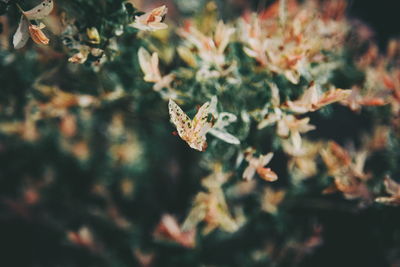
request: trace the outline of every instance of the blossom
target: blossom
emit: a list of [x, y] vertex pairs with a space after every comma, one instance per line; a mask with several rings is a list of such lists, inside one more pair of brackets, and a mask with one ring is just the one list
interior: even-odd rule
[[279, 4], [273, 5], [267, 10], [260, 15], [245, 16], [241, 22], [241, 32], [239, 37], [245, 45], [243, 49], [246, 54], [254, 59], [264, 68], [272, 72], [283, 75], [289, 81], [294, 84], [299, 84], [301, 76], [308, 79], [311, 78], [309, 67], [310, 63], [320, 63], [324, 58], [323, 50], [330, 50], [337, 49], [339, 43], [343, 42], [345, 35], [345, 27], [344, 22], [335, 20], [334, 18], [323, 19], [317, 16], [315, 11], [317, 7], [310, 4], [305, 8], [301, 10], [297, 10], [295, 1], [290, 1], [285, 9], [285, 1], [280, 1]]
[[70, 242], [74, 244], [79, 246], [86, 247], [92, 250], [96, 250], [97, 248], [95, 240], [92, 232], [87, 226], [83, 226], [77, 231], [68, 231], [67, 233], [67, 237]]
[[379, 197], [375, 199], [376, 202], [391, 205], [396, 205], [396, 206], [400, 205], [400, 184], [396, 182], [392, 179], [390, 177], [386, 177], [384, 181], [385, 190], [390, 196], [383, 197]]
[[30, 35], [33, 41], [38, 44], [42, 44], [47, 45], [49, 44], [49, 40], [45, 34], [43, 33], [42, 29], [45, 28], [45, 25], [41, 23], [39, 26], [33, 25], [29, 25], [29, 29]]
[[273, 110], [272, 112], [268, 112], [264, 117], [257, 127], [259, 129], [261, 129], [277, 122], [282, 119], [283, 114], [281, 109], [280, 108], [280, 99], [279, 90], [278, 86], [274, 83], [270, 82], [271, 83], [268, 83], [271, 93], [271, 102]]
[[290, 137], [292, 143], [295, 149], [297, 149], [301, 148], [302, 142], [300, 133], [305, 133], [307, 132], [315, 129], [314, 125], [309, 124], [310, 118], [307, 117], [302, 119], [297, 119], [295, 116], [291, 115], [284, 115], [282, 119], [278, 121], [277, 126], [277, 132], [278, 136], [285, 138]]
[[334, 177], [334, 184], [328, 188], [324, 190], [324, 193], [329, 193], [337, 191], [342, 192], [346, 199], [351, 199], [360, 198], [366, 201], [371, 201], [371, 195], [365, 183], [365, 181], [369, 179], [370, 175], [364, 172], [364, 167], [367, 156], [368, 155], [366, 151], [361, 151], [351, 154], [335, 142], [330, 142], [327, 149], [322, 150], [321, 153], [322, 158], [328, 169], [328, 173]]
[[286, 194], [287, 193], [283, 190], [275, 190], [270, 187], [267, 187], [264, 191], [261, 201], [261, 206], [262, 210], [266, 212], [271, 214], [275, 214], [277, 213], [279, 204], [282, 202]]
[[196, 58], [194, 53], [188, 48], [184, 46], [180, 46], [177, 48], [177, 52], [181, 59], [191, 67], [193, 67], [193, 68], [197, 66]]
[[184, 247], [191, 248], [195, 247], [195, 236], [196, 232], [194, 229], [187, 231], [183, 231], [174, 217], [168, 214], [162, 216], [161, 220], [156, 229], [154, 233], [155, 238], [161, 240], [167, 240], [172, 241], [178, 243]]
[[166, 6], [164, 5], [163, 5], [148, 12], [140, 16], [135, 16], [135, 21], [131, 26], [140, 30], [149, 31], [153, 31], [165, 29], [169, 26], [168, 25], [162, 22], [168, 10]]
[[317, 163], [315, 159], [318, 156], [321, 145], [320, 143], [311, 142], [306, 140], [302, 142], [302, 146], [296, 149], [291, 142], [284, 140], [282, 144], [284, 152], [291, 157], [288, 163], [288, 167], [294, 177], [301, 180], [302, 179], [310, 177], [317, 173]]
[[86, 31], [88, 37], [90, 41], [88, 42], [95, 44], [99, 44], [101, 39], [101, 38], [97, 29], [98, 28], [93, 27], [92, 28], [88, 28]]
[[84, 50], [75, 54], [68, 59], [69, 62], [73, 63], [82, 64], [86, 61], [89, 54], [89, 52]]
[[322, 158], [326, 165], [327, 165], [328, 171], [331, 175], [336, 176], [343, 174], [343, 172], [350, 172], [353, 176], [366, 181], [370, 176], [363, 171], [366, 159], [368, 155], [367, 151], [363, 150], [351, 153], [350, 153], [345, 149], [335, 142], [332, 141], [328, 143], [328, 147], [322, 150], [321, 153]]
[[155, 51], [151, 56], [147, 50], [141, 47], [138, 52], [139, 63], [142, 70], [145, 75], [144, 78], [145, 81], [155, 83], [153, 87], [154, 90], [159, 92], [162, 88], [166, 88], [171, 89], [170, 85], [174, 78], [174, 75], [170, 74], [165, 76], [162, 76], [159, 69], [159, 60], [158, 55]]
[[217, 165], [214, 171], [202, 181], [203, 186], [207, 188], [207, 192], [199, 192], [196, 196], [191, 210], [184, 222], [182, 228], [185, 232], [195, 228], [197, 224], [203, 221], [207, 224], [202, 234], [207, 234], [213, 231], [214, 229], [219, 228], [227, 232], [235, 232], [241, 225], [241, 221], [237, 218], [235, 218], [230, 214], [228, 206], [226, 202], [224, 194], [221, 187], [231, 175], [231, 173], [226, 173], [222, 172], [221, 167]]
[[273, 153], [271, 152], [265, 155], [261, 155], [257, 158], [258, 157], [253, 157], [253, 153], [248, 151], [248, 154], [245, 159], [249, 164], [248, 166], [243, 173], [243, 178], [246, 180], [252, 180], [256, 172], [262, 179], [263, 179], [270, 182], [276, 181], [278, 178], [277, 174], [270, 169], [265, 167], [271, 160], [273, 156]]
[[[213, 36], [206, 36], [196, 28], [190, 25], [190, 24], [186, 27], [178, 30], [178, 34], [184, 38], [185, 38], [189, 45], [194, 46], [197, 50], [199, 57], [205, 62], [210, 64], [214, 64], [220, 66], [225, 63], [225, 59], [224, 52], [228, 45], [232, 35], [235, 31], [235, 29], [224, 24], [223, 21], [219, 21], [216, 29]], [[182, 51], [182, 47], [180, 54], [186, 62], [190, 62], [193, 66], [193, 58], [189, 58], [188, 51]]]
[[301, 97], [301, 98], [295, 101], [287, 101], [286, 104], [289, 109], [294, 112], [299, 114], [317, 110], [324, 106], [328, 105], [332, 103], [344, 100], [348, 98], [352, 92], [352, 90], [334, 89], [322, 93], [318, 85], [314, 84], [307, 89]]
[[98, 49], [96, 48], [90, 48], [89, 46], [83, 45], [79, 47], [79, 51], [68, 59], [69, 62], [74, 63], [82, 64], [87, 61], [88, 57], [93, 49]]
[[268, 42], [265, 38], [261, 26], [261, 21], [259, 17], [253, 15], [250, 21], [243, 19], [241, 24], [242, 28], [240, 36], [242, 36], [243, 41], [249, 46], [244, 47], [244, 52], [249, 56], [254, 58], [264, 67], [267, 63], [267, 58], [266, 51], [268, 46]]

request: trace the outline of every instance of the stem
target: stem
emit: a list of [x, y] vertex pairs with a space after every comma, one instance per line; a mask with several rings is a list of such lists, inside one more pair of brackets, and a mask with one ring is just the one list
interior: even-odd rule
[[15, 4], [22, 14], [22, 15], [26, 17], [29, 24], [32, 25], [30, 21], [26, 16], [23, 9], [21, 7], [18, 3], [15, 3]]
[[24, 14], [24, 11], [18, 3], [15, 3], [15, 4], [22, 14]]

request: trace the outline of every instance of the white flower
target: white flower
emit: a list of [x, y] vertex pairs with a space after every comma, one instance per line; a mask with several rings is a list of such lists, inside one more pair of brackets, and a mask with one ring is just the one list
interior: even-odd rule
[[291, 141], [293, 145], [296, 150], [301, 148], [301, 146], [302, 142], [300, 133], [305, 133], [307, 132], [315, 129], [314, 125], [309, 124], [310, 118], [307, 117], [302, 119], [297, 119], [295, 116], [291, 115], [285, 115], [282, 119], [278, 121], [277, 128], [277, 134], [281, 137], [285, 138], [290, 137]]
[[[235, 31], [235, 29], [226, 25], [220, 20], [213, 36], [206, 36], [195, 27], [191, 26], [184, 28], [178, 30], [178, 34], [187, 40], [187, 44], [194, 46], [197, 50], [199, 57], [205, 62], [210, 64], [214, 64], [220, 66], [225, 63], [225, 59], [224, 52], [229, 43], [232, 35]], [[190, 62], [193, 62], [193, 59], [190, 59]], [[182, 56], [186, 57], [187, 53]]]
[[286, 105], [287, 105], [290, 110], [296, 113], [300, 114], [318, 110], [319, 109], [324, 106], [347, 99], [351, 94], [353, 90], [333, 89], [333, 88], [328, 91], [322, 94], [319, 86], [313, 85], [305, 91], [301, 98], [295, 101], [287, 101]]
[[400, 184], [396, 182], [389, 177], [386, 177], [384, 181], [385, 190], [391, 196], [385, 197], [379, 197], [375, 199], [376, 202], [393, 205], [400, 205]]
[[175, 79], [173, 74], [162, 76], [159, 69], [159, 60], [158, 55], [155, 51], [151, 56], [147, 50], [141, 47], [138, 52], [139, 63], [142, 70], [145, 75], [144, 78], [145, 81], [154, 83], [153, 89], [158, 92], [165, 88], [171, 89], [171, 82]]
[[265, 168], [265, 167], [271, 160], [273, 156], [273, 153], [271, 152], [265, 155], [260, 155], [258, 158], [254, 157], [252, 152], [250, 152], [246, 157], [246, 162], [247, 160], [249, 164], [248, 166], [245, 170], [243, 174], [243, 178], [246, 180], [252, 180], [256, 172], [263, 179], [270, 182], [275, 181], [278, 179], [278, 175], [269, 168]]
[[162, 22], [168, 10], [166, 6], [164, 5], [163, 5], [148, 12], [140, 16], [135, 16], [135, 21], [131, 26], [138, 29], [146, 31], [153, 31], [165, 29], [169, 26], [168, 25]]

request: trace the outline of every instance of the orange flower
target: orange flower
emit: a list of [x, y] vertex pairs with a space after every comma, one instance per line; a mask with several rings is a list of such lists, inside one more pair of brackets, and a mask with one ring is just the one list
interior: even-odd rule
[[42, 29], [45, 27], [44, 24], [40, 24], [39, 26], [34, 25], [30, 24], [32, 25], [29, 25], [29, 32], [33, 41], [38, 44], [42, 44], [47, 45], [49, 44], [49, 40], [45, 34], [43, 33]]

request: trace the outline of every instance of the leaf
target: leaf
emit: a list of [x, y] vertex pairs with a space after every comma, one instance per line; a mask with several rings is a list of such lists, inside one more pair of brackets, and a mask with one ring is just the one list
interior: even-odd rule
[[192, 130], [192, 123], [190, 119], [183, 111], [173, 100], [169, 100], [169, 111], [172, 123], [176, 126], [178, 133], [181, 138], [185, 140], [185, 136]]
[[29, 38], [29, 27], [28, 29], [29, 23], [25, 16], [21, 16], [20, 22], [16, 32], [15, 33], [13, 37], [13, 44], [15, 49], [19, 49], [25, 46]]
[[169, 101], [169, 111], [172, 123], [176, 126], [179, 135], [183, 140], [187, 142], [190, 147], [200, 151], [205, 151], [207, 144], [205, 136], [212, 126], [212, 123], [207, 121], [210, 107], [209, 101], [202, 105], [192, 121], [171, 98]]
[[45, 0], [32, 9], [28, 11], [24, 12], [24, 15], [30, 20], [42, 19], [48, 15], [50, 14], [54, 7], [54, 1], [52, 0]]
[[225, 112], [221, 112], [218, 116], [218, 118], [214, 126], [210, 131], [210, 135], [211, 134], [225, 142], [230, 144], [234, 144], [236, 145], [240, 144], [240, 140], [225, 130], [225, 127], [229, 126], [233, 122], [237, 121], [237, 116], [233, 114]]
[[193, 129], [195, 133], [200, 135], [204, 135], [211, 129], [212, 125], [211, 123], [207, 122], [208, 116], [210, 112], [210, 103], [206, 101], [199, 109], [194, 118], [192, 122], [193, 125]]
[[240, 144], [240, 140], [234, 136], [225, 131], [217, 129], [212, 129], [208, 132], [223, 141], [227, 142], [225, 143], [233, 144], [237, 145]]

